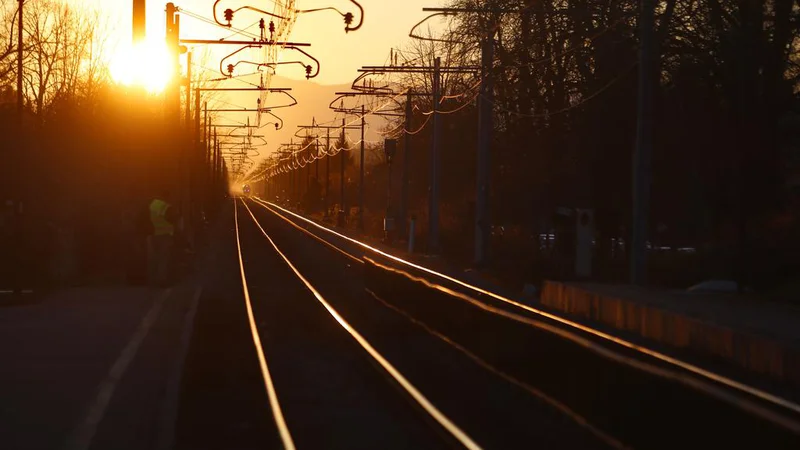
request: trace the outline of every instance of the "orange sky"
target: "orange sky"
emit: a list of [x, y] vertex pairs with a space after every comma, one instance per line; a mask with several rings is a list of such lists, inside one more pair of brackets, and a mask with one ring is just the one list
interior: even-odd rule
[[[446, 0], [361, 0], [365, 13], [365, 22], [360, 30], [346, 34], [341, 16], [331, 11], [299, 16], [289, 40], [296, 42], [308, 42], [313, 45], [308, 51], [321, 62], [321, 74], [311, 81], [324, 85], [349, 84], [358, 74], [357, 70], [364, 65], [379, 65], [387, 62], [390, 48], [404, 46], [409, 42], [408, 33], [413, 25], [427, 15], [421, 8], [441, 6]], [[295, 92], [305, 99], [297, 106], [280, 112], [286, 119], [286, 128], [278, 132], [267, 132], [268, 145], [257, 148], [263, 157], [276, 150], [281, 143], [291, 138], [299, 124], [309, 122], [314, 114], [318, 122], [330, 121], [335, 115], [326, 108], [333, 97], [331, 90], [315, 90], [312, 85], [305, 90], [300, 82], [295, 88]], [[88, 5], [99, 9], [107, 15], [112, 31], [112, 40], [118, 45], [131, 42], [131, 0], [65, 0], [72, 3]], [[227, 30], [182, 15], [181, 24], [181, 38], [219, 39], [231, 35]], [[147, 0], [148, 37], [164, 36], [165, 23], [164, 12], [166, 2]], [[356, 8], [347, 0], [296, 0], [295, 7], [301, 9], [334, 6], [341, 10], [356, 12]], [[181, 0], [174, 3], [181, 9], [211, 18], [214, 0]], [[236, 49], [228, 46], [211, 46], [212, 55], [203, 65], [212, 77], [219, 77], [219, 58]], [[255, 107], [256, 96], [228, 95], [221, 99], [238, 106]], [[279, 76], [302, 80], [305, 74], [300, 66], [282, 66], [278, 71]], [[367, 140], [381, 139], [376, 131], [386, 122], [377, 117], [368, 117]], [[243, 28], [256, 23], [261, 16], [242, 12], [234, 18], [234, 25]], [[217, 9], [236, 8], [248, 4], [247, 0], [223, 0]], [[227, 114], [219, 120], [240, 122], [247, 120], [247, 114], [237, 113]], [[248, 50], [238, 54], [247, 59], [258, 60], [258, 50]], [[250, 2], [266, 10], [272, 10], [272, 2], [263, 0]], [[281, 57], [284, 61], [296, 58], [288, 51]], [[228, 81], [225, 86], [243, 86], [238, 81]], [[255, 26], [248, 30], [257, 34], [259, 29]], [[202, 49], [196, 47], [193, 52], [198, 55]], [[432, 27], [442, 23], [433, 20]], [[249, 82], [258, 82], [258, 75]]]
[[[343, 22], [339, 15], [332, 12], [324, 12], [302, 15], [298, 19], [290, 39], [297, 42], [308, 42], [312, 44], [310, 53], [322, 62], [322, 73], [314, 81], [324, 84], [348, 83], [357, 75], [357, 69], [366, 64], [381, 64], [387, 59], [390, 48], [404, 45], [408, 40], [407, 35], [411, 27], [426, 15], [420, 10], [425, 6], [439, 6], [443, 0], [362, 0], [366, 17], [363, 29], [345, 35]], [[130, 39], [131, 0], [66, 0], [72, 3], [97, 7], [107, 14], [113, 27], [114, 39], [120, 41]], [[184, 16], [181, 25], [183, 38], [218, 38], [226, 36], [226, 31]], [[164, 7], [167, 2], [149, 0], [147, 4], [148, 35], [159, 36], [164, 34]], [[332, 5], [344, 11], [356, 11], [348, 0], [296, 0], [297, 9], [322, 7]], [[179, 7], [210, 18], [213, 0], [182, 0], [174, 3]], [[259, 16], [243, 12], [235, 21], [236, 25], [244, 24], [249, 25], [257, 20]], [[302, 68], [287, 68], [278, 74], [286, 77], [303, 78]], [[223, 0], [219, 6], [219, 10], [248, 4], [247, 0]], [[267, 10], [271, 2], [249, 0]], [[254, 26], [250, 31], [258, 32]]]

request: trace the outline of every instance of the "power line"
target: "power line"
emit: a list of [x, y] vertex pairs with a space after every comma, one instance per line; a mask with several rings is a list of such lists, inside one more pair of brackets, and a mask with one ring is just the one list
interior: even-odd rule
[[627, 68], [625, 71], [614, 78], [590, 95], [582, 98], [579, 102], [556, 111], [537, 114], [526, 114], [510, 110], [494, 102], [491, 103], [498, 109], [509, 114], [521, 117], [530, 118], [546, 118], [551, 116], [565, 113], [577, 108], [590, 101], [604, 92], [625, 76], [631, 70], [637, 66], [638, 61]]

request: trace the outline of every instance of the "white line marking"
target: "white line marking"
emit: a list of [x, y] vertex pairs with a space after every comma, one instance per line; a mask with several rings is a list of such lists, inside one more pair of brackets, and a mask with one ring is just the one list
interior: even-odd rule
[[267, 209], [277, 208], [321, 229], [383, 256], [392, 260], [454, 283], [479, 293], [513, 306], [560, 323], [649, 356], [691, 372], [713, 381], [748, 394], [775, 405], [783, 407], [796, 413], [800, 413], [800, 405], [765, 391], [747, 385], [711, 371], [625, 340], [553, 314], [523, 304], [441, 273], [405, 260], [387, 253], [325, 227], [272, 203], [258, 201]]
[[290, 261], [261, 226], [247, 204], [244, 203], [254, 222], [269, 241], [272, 246], [290, 268], [335, 320], [383, 367], [428, 413], [466, 448], [473, 450], [478, 450], [482, 448], [439, 410], [397, 370], [394, 366], [372, 347], [370, 343], [359, 333], [331, 306]]
[[295, 445], [290, 434], [278, 400], [276, 391], [268, 367], [255, 320], [247, 282], [245, 272], [242, 254], [239, 231], [238, 208], [235, 199], [234, 201], [235, 226], [239, 263], [242, 283], [249, 323], [261, 370], [275, 422], [280, 434], [285, 450], [295, 450]]
[[164, 303], [171, 293], [171, 288], [161, 292], [129, 341], [113, 365], [105, 379], [101, 383], [98, 389], [97, 394], [86, 416], [73, 433], [67, 445], [69, 450], [85, 450], [89, 448], [94, 438], [99, 424], [105, 415], [108, 406], [116, 388], [152, 327], [160, 314]]
[[185, 316], [180, 341], [180, 345], [168, 383], [160, 421], [156, 449], [161, 450], [168, 450], [173, 448], [175, 439], [175, 429], [177, 424], [178, 408], [180, 401], [180, 389], [186, 360], [194, 328], [194, 321], [203, 287], [199, 285], [194, 292], [188, 311]]

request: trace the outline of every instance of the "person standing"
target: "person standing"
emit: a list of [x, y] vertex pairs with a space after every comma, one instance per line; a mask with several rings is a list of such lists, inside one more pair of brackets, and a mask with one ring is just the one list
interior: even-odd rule
[[170, 204], [171, 196], [169, 190], [164, 190], [150, 202], [149, 209], [152, 234], [148, 238], [149, 268], [149, 278], [151, 283], [160, 286], [167, 286], [170, 280], [171, 260], [173, 247], [175, 214], [174, 207]]

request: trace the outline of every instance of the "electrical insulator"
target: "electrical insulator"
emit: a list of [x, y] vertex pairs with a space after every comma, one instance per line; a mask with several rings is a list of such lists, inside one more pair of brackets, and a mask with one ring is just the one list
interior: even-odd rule
[[276, 30], [274, 21], [271, 21], [269, 26], [269, 30], [272, 36], [274, 34]]
[[228, 64], [227, 67], [227, 69], [229, 76], [232, 76], [232, 74], [234, 70], [234, 65], [232, 64]]
[[306, 75], [307, 79], [310, 79], [312, 71], [312, 69], [311, 65], [306, 65], [305, 72], [306, 70]]
[[259, 22], [259, 28], [262, 30], [266, 29], [265, 28], [265, 21], [262, 17]]
[[344, 15], [344, 20], [345, 24], [349, 27], [352, 23], [354, 19], [354, 15], [351, 13], [349, 12]]
[[234, 13], [232, 9], [226, 9], [224, 12], [224, 17], [228, 24], [230, 26], [233, 19], [233, 15]]

